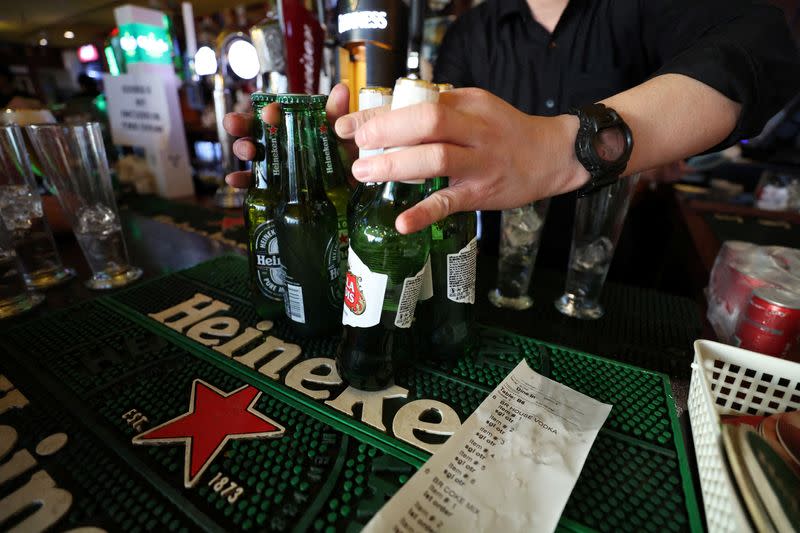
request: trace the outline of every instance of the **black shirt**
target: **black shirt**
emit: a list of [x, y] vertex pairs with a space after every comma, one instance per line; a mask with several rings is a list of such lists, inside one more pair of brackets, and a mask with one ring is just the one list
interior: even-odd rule
[[[570, 0], [552, 35], [535, 21], [525, 0], [488, 0], [459, 17], [450, 27], [440, 47], [434, 75], [435, 81], [452, 83], [457, 87], [478, 87], [488, 90], [526, 113], [541, 115], [565, 114], [569, 107], [601, 100], [660, 74], [677, 73], [697, 79], [744, 105], [735, 131], [719, 148], [758, 133], [768, 119], [799, 91], [800, 65], [797, 52], [780, 9], [743, 0]], [[559, 249], [555, 262], [564, 269], [570, 240], [569, 233], [553, 226], [572, 226], [570, 201], [557, 198], [552, 202], [545, 230], [543, 248], [549, 243]], [[497, 230], [489, 217], [486, 239], [496, 241]], [[653, 113], [669, 113], [668, 109], [654, 109]]]

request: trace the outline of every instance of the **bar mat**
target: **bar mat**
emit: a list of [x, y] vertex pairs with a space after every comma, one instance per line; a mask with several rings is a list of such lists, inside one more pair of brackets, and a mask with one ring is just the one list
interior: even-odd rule
[[420, 361], [400, 377], [392, 390], [359, 394], [340, 385], [330, 371], [337, 338], [302, 341], [293, 337], [284, 319], [269, 323], [255, 316], [246, 291], [246, 259], [227, 255], [190, 269], [158, 278], [13, 328], [0, 338], [0, 391], [0, 430], [5, 436], [2, 451], [29, 454], [24, 473], [0, 483], [0, 501], [15, 508], [0, 514], [0, 528], [42, 529], [57, 524], [59, 529], [94, 526], [110, 530], [358, 531], [444, 439], [435, 429], [450, 412], [464, 420], [522, 357], [539, 372], [614, 407], [591, 452], [562, 517], [560, 528], [576, 531], [702, 530], [680, 428], [664, 375], [491, 328], [480, 328], [480, 349], [451, 366]]

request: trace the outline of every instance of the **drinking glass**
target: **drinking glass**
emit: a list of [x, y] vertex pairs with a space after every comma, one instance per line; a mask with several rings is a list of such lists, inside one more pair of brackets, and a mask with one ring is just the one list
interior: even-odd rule
[[11, 235], [12, 243], [22, 264], [24, 279], [30, 288], [43, 289], [57, 285], [72, 278], [76, 272], [63, 266], [49, 227], [44, 216], [42, 202], [29, 160], [21, 129], [15, 125], [0, 127], [0, 216]]
[[4, 223], [0, 219], [0, 320], [26, 312], [42, 302], [45, 298], [42, 294], [29, 291], [24, 280], [22, 267], [12, 243], [11, 232], [6, 228]]
[[497, 287], [489, 292], [488, 297], [490, 302], [497, 307], [503, 307], [519, 310], [530, 308], [533, 302], [528, 293], [529, 286], [539, 246], [541, 234], [549, 206], [549, 199], [543, 199], [519, 208], [503, 210], [501, 217], [501, 234], [499, 252]]
[[52, 178], [63, 210], [70, 221], [74, 232], [93, 274], [86, 284], [90, 289], [110, 289], [123, 286], [141, 277], [142, 269], [130, 265], [112, 187], [100, 125], [94, 121], [82, 124], [64, 125], [31, 125], [26, 128], [36, 152], [47, 174]]
[[557, 309], [563, 314], [580, 319], [597, 319], [603, 316], [604, 310], [598, 300], [611, 263], [616, 245], [622, 230], [629, 204], [639, 178], [637, 174], [632, 176], [619, 179], [613, 184], [577, 200], [576, 211], [565, 291], [563, 295], [554, 302]]
[[[0, 124], [5, 125], [16, 125], [23, 127], [32, 124], [56, 123], [56, 119], [48, 109], [5, 109], [0, 114]], [[54, 195], [55, 191], [47, 176], [43, 174], [42, 167], [28, 142], [27, 138], [23, 137], [28, 155], [34, 175], [41, 180], [46, 189]]]

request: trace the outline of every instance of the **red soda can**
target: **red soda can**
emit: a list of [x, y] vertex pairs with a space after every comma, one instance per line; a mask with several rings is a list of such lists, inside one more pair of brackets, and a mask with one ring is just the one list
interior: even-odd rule
[[785, 290], [773, 287], [760, 287], [754, 289], [745, 311], [740, 318], [735, 335], [735, 340], [738, 346], [752, 351], [783, 358], [791, 358], [798, 343], [798, 337], [800, 333], [800, 296]]

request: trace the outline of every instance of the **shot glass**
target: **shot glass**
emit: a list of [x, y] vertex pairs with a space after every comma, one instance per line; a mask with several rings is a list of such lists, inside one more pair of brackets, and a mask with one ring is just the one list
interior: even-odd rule
[[539, 247], [541, 234], [549, 206], [549, 199], [543, 199], [519, 208], [503, 210], [501, 217], [501, 230], [498, 267], [497, 287], [489, 292], [488, 299], [494, 306], [522, 310], [532, 307], [533, 301], [528, 293], [531, 278]]
[[12, 243], [22, 264], [24, 278], [29, 288], [44, 289], [60, 284], [74, 277], [75, 271], [63, 266], [49, 226], [44, 216], [42, 202], [32, 170], [21, 129], [17, 125], [0, 126], [0, 217], [10, 233]]
[[129, 264], [128, 256], [119, 215], [113, 193], [109, 169], [105, 153], [100, 125], [95, 122], [70, 125], [30, 125], [26, 129], [46, 174], [52, 178], [61, 206], [72, 226], [76, 237], [93, 274], [86, 284], [90, 289], [110, 289], [123, 286], [142, 277], [142, 270]]
[[8, 318], [26, 312], [41, 303], [45, 299], [42, 294], [30, 291], [26, 285], [23, 275], [23, 269], [12, 243], [11, 233], [6, 227], [2, 220], [0, 220], [0, 319]]
[[557, 309], [563, 314], [580, 319], [597, 319], [603, 317], [604, 311], [599, 299], [627, 213], [630, 201], [639, 178], [638, 174], [623, 178], [611, 185], [577, 200], [571, 248], [565, 290], [564, 294], [554, 302]]

